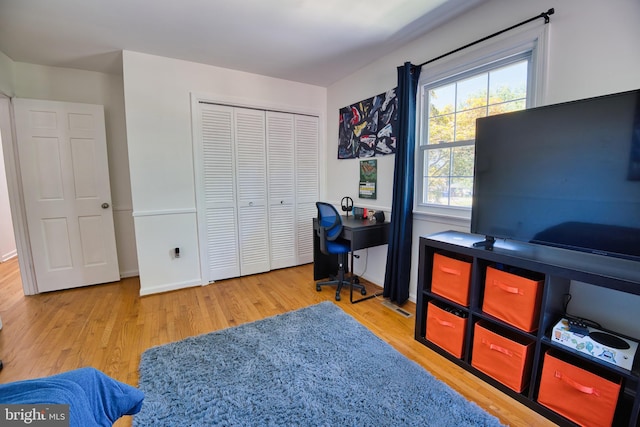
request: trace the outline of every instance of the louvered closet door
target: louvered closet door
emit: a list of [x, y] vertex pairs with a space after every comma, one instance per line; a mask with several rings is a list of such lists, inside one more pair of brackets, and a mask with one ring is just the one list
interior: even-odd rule
[[294, 115], [285, 113], [267, 112], [267, 155], [269, 202], [269, 214], [271, 265], [272, 269], [288, 267], [296, 265], [295, 210], [294, 200], [295, 194]]
[[313, 263], [313, 229], [312, 220], [317, 214], [315, 204], [319, 196], [318, 149], [318, 134], [319, 126], [317, 117], [296, 115], [294, 120], [295, 132], [296, 200], [297, 264]]
[[240, 267], [238, 233], [237, 208], [234, 174], [234, 143], [235, 137], [233, 108], [206, 104], [200, 104], [201, 118], [203, 172], [204, 188], [206, 235], [206, 261], [208, 265], [208, 281], [218, 280], [240, 276]]
[[259, 110], [235, 108], [234, 113], [236, 144], [236, 169], [238, 213], [238, 224], [240, 248], [240, 267], [241, 275], [246, 275], [269, 271], [270, 266], [267, 201], [267, 179], [265, 153], [266, 148], [265, 125], [265, 112]]

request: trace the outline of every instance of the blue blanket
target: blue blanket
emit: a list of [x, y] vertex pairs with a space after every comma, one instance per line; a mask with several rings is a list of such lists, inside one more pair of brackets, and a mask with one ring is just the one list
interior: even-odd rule
[[0, 384], [0, 403], [7, 404], [70, 404], [70, 426], [74, 427], [101, 426], [110, 426], [119, 418], [124, 415], [133, 415], [140, 411], [144, 397], [144, 393], [136, 388], [115, 380], [95, 368], [83, 368], [48, 377], [21, 381], [5, 384]]

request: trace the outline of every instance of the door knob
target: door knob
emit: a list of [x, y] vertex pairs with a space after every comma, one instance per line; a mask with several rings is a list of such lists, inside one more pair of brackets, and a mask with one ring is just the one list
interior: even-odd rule
[[104, 209], [110, 208], [108, 207], [110, 206], [109, 203], [105, 203], [107, 202], [104, 203], [100, 206]]

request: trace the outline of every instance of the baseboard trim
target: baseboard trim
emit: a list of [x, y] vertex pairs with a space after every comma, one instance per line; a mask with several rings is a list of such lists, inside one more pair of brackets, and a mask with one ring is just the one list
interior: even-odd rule
[[17, 256], [17, 249], [15, 249], [3, 255], [0, 258], [0, 262], [5, 262]]
[[204, 285], [200, 279], [186, 282], [175, 283], [156, 286], [147, 287], [143, 288], [141, 285], [140, 292], [140, 296], [143, 296], [172, 291], [192, 287], [200, 286]]
[[120, 277], [123, 278], [127, 278], [139, 276], [139, 271], [137, 270], [131, 270], [129, 271], [121, 271], [120, 273]]

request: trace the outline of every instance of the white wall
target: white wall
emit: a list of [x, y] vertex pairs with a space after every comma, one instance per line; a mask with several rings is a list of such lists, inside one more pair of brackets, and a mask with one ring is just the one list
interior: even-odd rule
[[[391, 209], [391, 188], [381, 187], [375, 206], [357, 198], [358, 160], [337, 160], [338, 110], [342, 107], [395, 87], [397, 83], [397, 67], [408, 61], [418, 64], [541, 13], [553, 7], [556, 13], [551, 18], [549, 41], [550, 46], [545, 101], [548, 104], [640, 88], [640, 50], [637, 46], [640, 35], [640, 3], [636, 0], [613, 0], [606, 2], [606, 8], [600, 0], [528, 1], [492, 0], [396, 51], [329, 87], [327, 102], [327, 143], [326, 147], [327, 169], [333, 172], [327, 176], [325, 198], [338, 204], [342, 196], [351, 195], [356, 204]], [[415, 301], [417, 284], [418, 244], [419, 236], [449, 229], [469, 231], [469, 223], [438, 222], [414, 219], [413, 253], [410, 298]], [[368, 266], [384, 266], [371, 274], [370, 280], [380, 284], [384, 282], [384, 269], [386, 250], [369, 250]], [[382, 184], [393, 182], [393, 157], [385, 156], [378, 159], [378, 182]], [[586, 297], [587, 303], [599, 300], [595, 293], [592, 298]], [[579, 292], [588, 293], [588, 289], [580, 288]], [[355, 271], [363, 268], [356, 264]], [[640, 329], [635, 335], [640, 336]]]
[[8, 132], [5, 137], [3, 128], [7, 130], [9, 116], [1, 113], [5, 111], [8, 112], [8, 105], [9, 99], [0, 95], [0, 190], [0, 263], [17, 256], [17, 250], [13, 227], [13, 223], [11, 215], [11, 209], [9, 201], [9, 194], [4, 161], [3, 148], [5, 138], [9, 141], [11, 136]]
[[13, 66], [14, 74], [13, 91], [15, 97], [58, 101], [97, 104], [104, 105], [111, 191], [120, 275], [124, 277], [137, 275], [138, 269], [133, 226], [126, 133], [122, 76], [100, 73], [15, 62]]
[[0, 262], [6, 261], [12, 257], [17, 255], [16, 245], [12, 222], [9, 200], [9, 196], [3, 152], [3, 145], [8, 146], [11, 138], [9, 118], [7, 106], [8, 98], [13, 92], [13, 61], [0, 51], [0, 99], [4, 103], [0, 108]]
[[9, 97], [13, 95], [13, 61], [8, 57], [4, 53], [0, 52], [0, 93], [1, 93]]
[[[202, 284], [199, 259], [192, 140], [191, 93], [232, 104], [252, 106], [318, 114], [323, 127], [326, 108], [326, 89], [257, 75], [173, 59], [126, 51], [122, 53], [127, 131], [133, 206], [140, 273], [141, 295]], [[176, 259], [171, 256], [171, 249], [181, 247], [181, 257]]]

